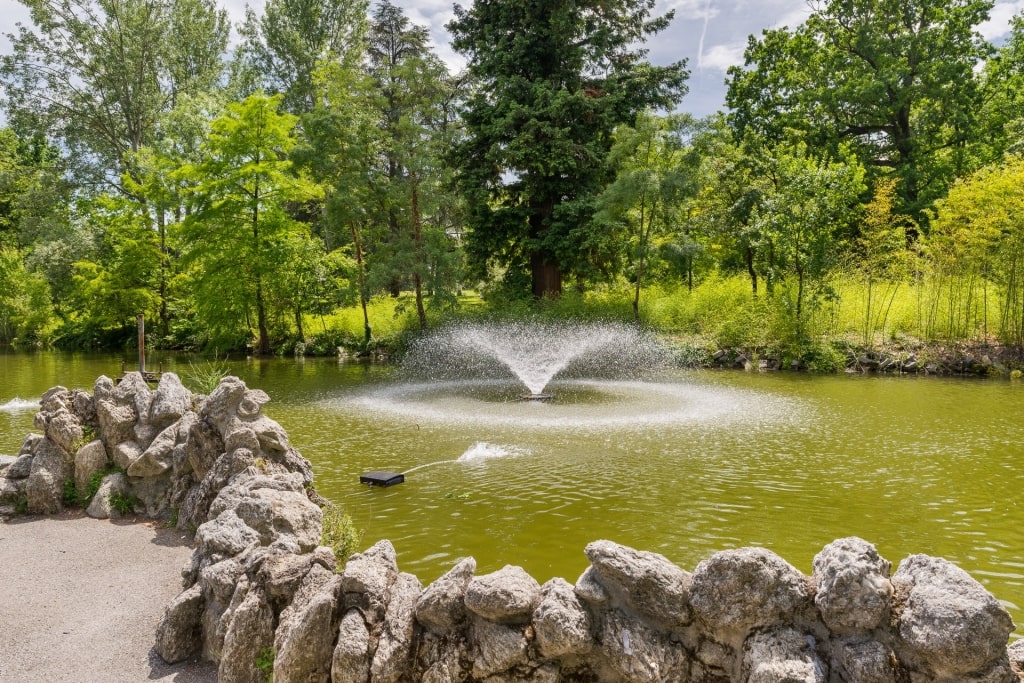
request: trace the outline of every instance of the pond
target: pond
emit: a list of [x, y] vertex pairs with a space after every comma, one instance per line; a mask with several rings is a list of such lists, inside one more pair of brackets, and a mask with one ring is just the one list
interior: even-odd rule
[[[651, 380], [555, 380], [553, 401], [518, 401], [513, 383], [498, 380], [409, 382], [393, 367], [320, 359], [249, 359], [229, 362], [231, 372], [272, 396], [264, 411], [283, 425], [293, 443], [313, 464], [319, 492], [346, 508], [362, 531], [364, 548], [385, 537], [395, 543], [401, 568], [431, 582], [463, 556], [475, 556], [480, 574], [516, 563], [542, 582], [556, 575], [574, 581], [588, 564], [582, 550], [590, 540], [605, 539], [663, 554], [687, 570], [717, 550], [753, 545], [769, 548], [808, 574], [815, 554], [833, 539], [854, 535], [871, 541], [894, 566], [910, 553], [941, 556], [964, 568], [1002, 601], [1017, 623], [1024, 623], [1024, 384], [1007, 380], [802, 375], [793, 373], [671, 372]], [[14, 453], [29, 430], [40, 394], [54, 384], [91, 389], [97, 375], [118, 375], [122, 357], [44, 353], [0, 355], [0, 453]], [[407, 473], [406, 482], [386, 489], [359, 484], [359, 475], [376, 469]], [[191, 371], [187, 358], [150, 357], [187, 379]]]

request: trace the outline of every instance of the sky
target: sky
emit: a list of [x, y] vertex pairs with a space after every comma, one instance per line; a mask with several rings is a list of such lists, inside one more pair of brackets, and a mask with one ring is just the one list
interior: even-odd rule
[[[784, 27], [795, 28], [811, 14], [807, 0], [658, 0], [658, 14], [673, 8], [676, 16], [670, 27], [650, 40], [647, 45], [651, 62], [664, 65], [685, 58], [690, 72], [689, 91], [679, 109], [701, 117], [724, 109], [726, 68], [743, 62], [743, 52], [749, 35], [760, 35], [764, 29]], [[469, 5], [472, 0], [392, 0], [394, 4], [404, 9], [410, 20], [429, 28], [437, 54], [456, 70], [464, 65], [464, 59], [450, 48], [450, 36], [444, 27], [454, 16], [453, 4]], [[1011, 17], [1024, 11], [1024, 0], [997, 0], [989, 21], [978, 28], [983, 36], [998, 45], [1008, 32]], [[16, 0], [0, 0], [0, 34], [13, 33], [16, 21], [28, 21], [28, 11]], [[234, 22], [241, 21], [246, 3], [261, 11], [264, 0], [221, 0]], [[7, 39], [0, 36], [0, 51], [5, 52], [10, 48]]]

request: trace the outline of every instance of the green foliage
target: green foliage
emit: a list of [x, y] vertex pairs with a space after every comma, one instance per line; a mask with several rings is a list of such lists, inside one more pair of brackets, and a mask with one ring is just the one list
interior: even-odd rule
[[836, 374], [846, 369], [846, 354], [840, 349], [826, 341], [808, 343], [799, 348], [796, 355], [798, 360], [806, 367], [809, 372], [817, 374]]
[[341, 507], [329, 502], [323, 509], [323, 521], [321, 545], [331, 548], [337, 560], [339, 572], [343, 570], [345, 561], [357, 550], [362, 535], [360, 531], [356, 529], [350, 516], [345, 513]]
[[227, 364], [227, 356], [222, 361], [215, 356], [212, 360], [206, 359], [197, 362], [193, 359], [189, 359], [189, 369], [184, 378], [187, 386], [197, 393], [208, 395], [214, 391], [222, 379], [230, 374], [230, 368]]
[[234, 349], [254, 336], [255, 353], [268, 354], [271, 350], [271, 324], [282, 320], [287, 310], [289, 277], [301, 268], [311, 252], [306, 247], [310, 238], [308, 226], [292, 218], [286, 210], [286, 204], [316, 198], [320, 188], [305, 176], [294, 173], [287, 155], [295, 145], [293, 134], [298, 118], [277, 112], [281, 97], [269, 97], [260, 93], [228, 106], [224, 114], [212, 122], [202, 162], [184, 165], [176, 174], [188, 187], [198, 208], [182, 225], [189, 246], [186, 257], [194, 283], [197, 315], [211, 333], [209, 343]]
[[69, 478], [65, 480], [62, 495], [62, 502], [64, 506], [69, 507], [79, 506], [80, 501], [74, 478]]
[[454, 48], [469, 58], [468, 71], [480, 86], [469, 96], [463, 118], [465, 138], [454, 147], [459, 183], [466, 200], [469, 226], [466, 247], [476, 274], [483, 278], [493, 266], [531, 274], [533, 296], [560, 292], [562, 273], [589, 276], [618, 250], [613, 237], [592, 222], [594, 200], [611, 178], [607, 161], [615, 126], [633, 123], [639, 112], [648, 108], [672, 108], [682, 96], [687, 75], [682, 62], [666, 66], [649, 65], [640, 46], [646, 38], [666, 28], [672, 15], [651, 18], [653, 3], [637, 0], [589, 0], [573, 3], [542, 3], [514, 0], [507, 2], [476, 3], [468, 9], [456, 6], [456, 17], [449, 25]]
[[[1024, 344], [1024, 157], [1009, 157], [1003, 162], [980, 170], [955, 185], [946, 199], [938, 203], [930, 247], [939, 280], [949, 287], [950, 297], [949, 305], [955, 309], [951, 322], [950, 336], [965, 336], [975, 333], [975, 310], [981, 305], [985, 332], [990, 318], [998, 317], [999, 336], [1006, 344]], [[989, 283], [1001, 295], [1002, 301], [988, 300]], [[975, 296], [978, 284], [983, 288], [981, 297]]]
[[974, 141], [976, 114], [982, 101], [974, 69], [992, 50], [977, 32], [977, 27], [988, 18], [992, 0], [907, 0], [895, 4], [886, 0], [829, 0], [815, 4], [807, 22], [791, 31], [787, 28], [767, 30], [759, 40], [751, 36], [745, 55], [745, 67], [730, 67], [727, 104], [733, 111], [732, 122], [745, 135], [774, 144], [797, 135], [825, 154], [836, 150], [841, 143], [848, 143], [865, 168], [893, 168], [899, 178], [900, 212], [916, 217], [943, 193], [953, 177], [967, 169], [971, 157], [965, 154], [967, 144]]
[[111, 508], [120, 514], [126, 516], [134, 513], [135, 507], [139, 502], [133, 495], [116, 492], [110, 496], [110, 502]]
[[255, 661], [256, 666], [266, 683], [273, 683], [273, 672], [276, 655], [276, 650], [272, 647], [263, 647], [257, 655]]

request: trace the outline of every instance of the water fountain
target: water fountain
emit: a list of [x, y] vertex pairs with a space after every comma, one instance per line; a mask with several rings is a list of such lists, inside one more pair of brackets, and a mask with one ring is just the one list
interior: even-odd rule
[[582, 377], [623, 377], [667, 366], [670, 356], [661, 345], [634, 326], [616, 323], [587, 324], [534, 321], [464, 324], [439, 331], [413, 343], [404, 366], [411, 373], [432, 379], [475, 378], [491, 378], [512, 375], [527, 391], [518, 395], [521, 400], [546, 401], [553, 398], [548, 386], [556, 376], [567, 375]]

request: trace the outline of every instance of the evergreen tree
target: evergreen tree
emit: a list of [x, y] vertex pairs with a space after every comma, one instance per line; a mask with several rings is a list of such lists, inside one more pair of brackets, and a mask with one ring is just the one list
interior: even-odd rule
[[479, 275], [484, 275], [490, 264], [530, 275], [534, 297], [561, 292], [563, 274], [586, 275], [615, 248], [593, 222], [594, 200], [611, 178], [607, 159], [615, 126], [634, 123], [638, 113], [648, 108], [670, 108], [680, 101], [687, 75], [683, 62], [661, 67], [648, 64], [642, 42], [668, 26], [672, 14], [651, 18], [655, 0], [584, 0], [574, 3], [521, 0], [478, 0], [468, 9], [456, 6], [456, 17], [449, 25], [455, 49], [466, 56], [475, 87], [463, 114], [466, 140], [455, 147], [454, 158], [468, 209], [466, 246]]

